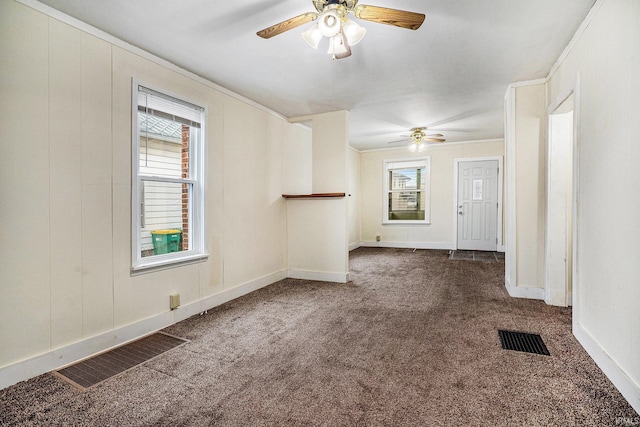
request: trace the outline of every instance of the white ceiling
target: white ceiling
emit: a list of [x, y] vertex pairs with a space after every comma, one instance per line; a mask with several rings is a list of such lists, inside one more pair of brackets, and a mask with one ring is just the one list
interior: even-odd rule
[[317, 51], [309, 47], [299, 35], [313, 24], [307, 24], [267, 40], [257, 37], [256, 32], [284, 20], [315, 9], [311, 0], [249, 0], [241, 1], [181, 0], [40, 0], [46, 4], [210, 80], [290, 118], [343, 109], [350, 111], [350, 143], [357, 149], [389, 147], [388, 142], [400, 139], [411, 127], [425, 126], [444, 135], [448, 142], [503, 138], [503, 99], [508, 83], [545, 77], [596, 0], [363, 0], [361, 3], [425, 13], [427, 17], [421, 28], [416, 31], [365, 21], [358, 22], [368, 30], [349, 58], [332, 61], [323, 43]]

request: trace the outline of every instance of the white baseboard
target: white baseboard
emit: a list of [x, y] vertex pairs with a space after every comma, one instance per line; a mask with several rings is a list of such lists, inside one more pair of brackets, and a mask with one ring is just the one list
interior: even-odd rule
[[347, 283], [349, 280], [349, 273], [340, 273], [326, 272], [306, 270], [289, 269], [287, 273], [287, 277], [290, 278], [308, 280], [329, 282], [340, 283]]
[[46, 352], [22, 361], [0, 368], [0, 390], [19, 382], [60, 368], [150, 334], [190, 317], [286, 278], [286, 270], [281, 270], [216, 294], [157, 315], [77, 342], [69, 345]]
[[509, 281], [505, 279], [505, 286], [510, 296], [516, 298], [543, 300], [545, 299], [544, 290], [543, 288], [539, 288], [519, 286], [515, 286], [511, 285]]
[[455, 250], [455, 244], [447, 242], [416, 242], [394, 241], [385, 241], [381, 242], [373, 241], [364, 241], [360, 243], [362, 247], [374, 247], [395, 248], [418, 249], [450, 250]]
[[362, 246], [362, 242], [357, 242], [349, 244], [349, 249], [347, 250], [351, 251], [356, 249]]
[[640, 386], [633, 381], [620, 367], [593, 338], [576, 320], [574, 316], [573, 327], [573, 334], [579, 342], [598, 366], [620, 392], [638, 414], [640, 414]]

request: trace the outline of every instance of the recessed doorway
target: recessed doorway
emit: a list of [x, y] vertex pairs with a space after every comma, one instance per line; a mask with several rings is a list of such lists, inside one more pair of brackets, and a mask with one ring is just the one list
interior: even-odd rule
[[572, 93], [560, 98], [549, 107], [548, 123], [549, 131], [547, 161], [547, 219], [545, 253], [545, 300], [547, 304], [559, 306], [567, 306], [572, 305], [573, 236], [573, 228], [574, 189], [574, 134], [575, 130], [574, 103], [574, 97]]

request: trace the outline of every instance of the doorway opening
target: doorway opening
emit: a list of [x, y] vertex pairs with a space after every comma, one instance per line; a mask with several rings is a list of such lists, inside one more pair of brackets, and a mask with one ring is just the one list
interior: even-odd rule
[[549, 110], [548, 121], [547, 186], [547, 212], [545, 248], [545, 302], [550, 305], [565, 306], [572, 305], [573, 286], [574, 212], [575, 199], [574, 190], [574, 147], [575, 137], [574, 97], [573, 92], [551, 105]]

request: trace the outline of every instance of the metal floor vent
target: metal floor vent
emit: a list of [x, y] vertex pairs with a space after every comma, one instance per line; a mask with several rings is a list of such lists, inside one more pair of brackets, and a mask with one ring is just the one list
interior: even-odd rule
[[540, 335], [521, 332], [516, 332], [510, 331], [500, 330], [498, 331], [501, 343], [503, 349], [545, 355], [549, 356], [550, 354]]
[[58, 376], [79, 388], [85, 390], [102, 382], [112, 377], [122, 373], [169, 350], [185, 344], [187, 340], [160, 332], [151, 335], [108, 351], [54, 372]]

